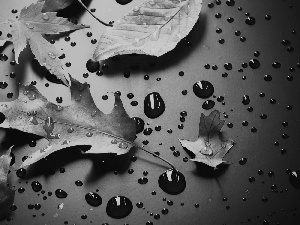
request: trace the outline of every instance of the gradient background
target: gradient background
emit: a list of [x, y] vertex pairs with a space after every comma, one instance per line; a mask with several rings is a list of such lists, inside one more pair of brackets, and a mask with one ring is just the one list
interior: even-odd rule
[[[83, 74], [88, 72], [85, 65], [96, 46], [91, 40], [98, 39], [103, 31], [103, 27], [77, 4], [61, 12], [61, 16], [77, 19], [81, 23], [88, 24], [92, 28], [76, 31], [69, 34], [71, 40], [67, 43], [59, 34], [48, 39], [56, 39], [55, 46], [67, 56], [61, 61], [72, 63], [66, 69], [72, 76], [81, 82], [89, 82], [95, 103], [101, 110], [109, 114], [113, 104], [111, 92], [120, 91], [124, 106], [130, 117], [141, 117], [145, 122], [145, 128], [150, 127], [154, 130], [149, 136], [139, 133], [135, 142], [141, 145], [145, 139], [150, 143], [144, 147], [151, 151], [159, 151], [161, 156], [169, 160], [185, 175], [187, 186], [184, 192], [174, 196], [166, 194], [158, 186], [159, 175], [169, 168], [164, 163], [142, 151], [132, 150], [129, 154], [117, 157], [107, 155], [93, 156], [81, 155], [78, 148], [64, 149], [29, 167], [25, 178], [19, 179], [15, 173], [23, 156], [39, 149], [43, 146], [29, 147], [28, 143], [38, 137], [13, 130], [7, 133], [8, 140], [16, 146], [13, 150], [15, 161], [9, 176], [10, 186], [17, 190], [21, 187], [25, 188], [25, 192], [21, 194], [16, 191], [15, 202], [17, 208], [10, 216], [10, 221], [2, 220], [0, 224], [23, 225], [60, 225], [66, 221], [70, 224], [107, 224], [120, 225], [124, 224], [139, 225], [151, 221], [156, 225], [174, 224], [205, 225], [266, 224], [264, 220], [272, 224], [300, 225], [299, 206], [300, 190], [290, 184], [286, 169], [300, 170], [300, 152], [297, 146], [299, 135], [299, 78], [300, 48], [299, 44], [300, 22], [300, 2], [295, 0], [237, 0], [234, 6], [230, 7], [222, 0], [220, 5], [216, 5], [214, 1], [204, 1], [199, 20], [187, 38], [183, 39], [173, 51], [159, 58], [147, 56], [121, 56], [119, 61], [106, 60], [109, 69], [101, 77], [91, 73], [84, 79]], [[183, 157], [191, 157], [181, 146], [177, 138], [196, 141], [201, 113], [208, 115], [214, 108], [222, 112], [221, 119], [228, 115], [222, 130], [226, 137], [233, 139], [237, 143], [224, 158], [232, 164], [220, 167], [219, 171], [213, 171], [205, 166], [190, 161], [184, 162]], [[1, 101], [8, 101], [6, 94], [12, 90], [16, 99], [16, 81], [26, 84], [33, 80], [37, 81], [37, 88], [51, 101], [55, 103], [57, 97], [63, 97], [63, 105], [67, 105], [70, 100], [68, 90], [65, 86], [49, 82], [44, 78], [44, 71], [32, 65], [33, 56], [28, 47], [21, 53], [19, 65], [11, 66], [10, 62], [14, 60], [12, 52], [13, 44], [6, 44], [0, 51], [8, 56], [9, 60], [0, 62], [1, 79], [10, 85], [5, 89], [0, 89]], [[125, 6], [121, 6], [112, 0], [94, 0], [87, 3], [89, 9], [96, 8], [95, 15], [104, 21], [115, 20], [143, 1], [135, 0]], [[132, 213], [125, 218], [119, 220], [108, 217], [105, 211], [107, 200], [116, 195], [123, 195], [131, 199], [134, 206]], [[166, 104], [166, 111], [158, 119], [148, 119], [143, 113], [143, 102], [146, 95], [154, 91], [159, 92]], [[214, 96], [210, 97], [216, 104], [212, 110], [202, 110], [202, 104], [207, 99], [199, 99], [193, 92], [193, 84], [200, 80], [206, 80], [212, 83], [215, 89]], [[0, 22], [18, 15], [21, 9], [35, 1], [29, 0], [0, 0], [1, 9]], [[96, 189], [104, 202], [98, 207], [90, 207], [84, 199], [85, 194]], [[260, 68], [256, 69], [246, 68], [239, 72], [242, 63], [249, 63], [255, 51], [259, 51]], [[31, 187], [31, 181], [38, 181], [43, 185], [44, 194], [34, 192]], [[188, 112], [183, 129], [178, 129], [180, 114], [184, 110]], [[54, 194], [57, 188], [67, 191], [68, 195], [65, 199], [57, 199]], [[144, 185], [138, 184], [138, 179], [143, 176], [143, 171], [148, 171], [148, 183]], [[255, 25], [249, 26], [245, 22], [247, 12], [256, 19]], [[280, 43], [284, 39], [289, 40], [294, 51], [290, 52]], [[250, 95], [250, 105], [242, 105], [243, 95]], [[28, 209], [28, 204], [41, 203], [41, 209]], [[236, 29], [242, 32], [240, 36], [246, 37], [246, 41], [242, 43], [235, 33]], [[9, 28], [1, 24], [2, 37], [6, 37]], [[181, 155], [176, 158], [170, 149], [172, 145]], [[271, 64], [276, 61], [281, 63], [280, 69], [274, 69]], [[269, 83], [263, 79], [267, 73], [274, 78]], [[230, 62], [233, 70], [225, 71], [224, 64]], [[205, 69], [204, 64], [216, 65], [218, 69]], [[139, 209], [134, 205], [138, 202], [143, 202], [145, 209]], [[238, 162], [242, 157], [247, 158], [247, 163], [242, 166]], [[81, 180], [84, 184], [81, 188], [75, 185], [75, 180]], [[169, 212], [166, 216], [160, 212], [164, 208], [168, 208]], [[13, 70], [16, 74], [16, 78], [12, 79], [8, 75]], [[224, 96], [224, 103], [216, 101], [218, 96]], [[130, 77], [125, 79], [124, 74], [126, 70], [130, 70]], [[154, 219], [151, 213], [161, 215], [159, 220]], [[128, 93], [134, 93], [134, 99], [127, 99]], [[174, 201], [170, 207], [163, 198]], [[108, 101], [101, 100], [105, 93], [109, 96]], [[274, 183], [277, 187], [277, 193], [270, 189]], [[130, 101], [138, 101], [138, 106], [131, 106]], [[133, 154], [138, 158], [134, 163], [130, 159]], [[256, 178], [252, 184], [247, 180], [252, 176]], [[161, 132], [154, 129], [158, 124], [162, 127]], [[267, 114], [267, 119], [259, 118], [262, 113]], [[258, 169], [264, 170], [264, 175], [258, 175]], [[223, 14], [220, 19], [215, 18], [216, 13]], [[63, 210], [57, 209], [60, 203], [64, 204]], [[222, 38], [226, 41], [223, 45], [217, 41]], [[266, 14], [271, 15], [271, 20], [264, 19]], [[221, 77], [224, 72], [228, 72], [228, 78]], [[286, 149], [287, 154], [281, 155], [281, 149]], [[18, 9], [17, 14], [12, 14], [11, 9]], [[235, 19], [232, 23], [227, 22], [228, 17]], [[276, 104], [271, 104], [269, 99], [276, 99]], [[246, 111], [249, 106], [254, 107], [252, 112]], [[241, 125], [244, 120], [249, 122], [248, 126]], [[287, 127], [281, 126], [284, 121], [289, 122]], [[258, 132], [251, 132], [251, 127], [256, 127]], [[288, 134], [289, 138], [283, 139], [281, 134]], [[273, 177], [267, 176], [270, 171], [275, 172]], [[268, 202], [263, 202], [261, 197], [268, 197]], [[214, 8], [207, 7], [210, 2], [214, 3]], [[220, 35], [215, 31], [219, 28], [223, 29]], [[178, 75], [179, 71], [184, 71], [183, 78]], [[135, 173], [129, 174], [127, 169], [133, 169]], [[294, 80], [288, 81], [287, 76], [292, 76]], [[232, 123], [234, 127], [228, 128], [227, 123]], [[87, 215], [87, 219], [80, 219], [83, 214]], [[70, 42], [76, 42], [76, 46], [71, 47]], [[149, 75], [149, 80], [144, 80], [144, 75]], [[187, 90], [187, 95], [182, 95], [182, 90]], [[60, 174], [60, 168], [65, 168], [65, 172]], [[293, 106], [291, 110], [285, 109], [289, 105]], [[172, 129], [173, 133], [168, 133], [167, 129]], [[275, 146], [273, 142], [278, 142], [280, 146]], [[90, 30], [92, 37], [86, 35]], [[260, 93], [264, 93], [265, 97], [260, 97]], [[48, 192], [52, 192], [53, 196], [48, 196]], [[116, 176], [113, 171], [120, 171]], [[292, 66], [296, 71], [290, 72]], [[51, 84], [46, 88], [45, 82]], [[225, 196], [228, 200], [222, 201]]]

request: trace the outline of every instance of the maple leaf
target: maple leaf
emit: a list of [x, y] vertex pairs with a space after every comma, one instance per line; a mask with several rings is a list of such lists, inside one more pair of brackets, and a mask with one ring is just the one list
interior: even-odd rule
[[13, 203], [14, 201], [15, 191], [10, 189], [7, 185], [7, 179], [11, 158], [10, 153], [13, 146], [12, 146], [2, 154], [0, 158], [0, 218], [2, 218], [6, 216], [8, 212], [10, 207]]
[[114, 23], [113, 27], [107, 27], [100, 39], [93, 55], [93, 60], [103, 60], [115, 55], [136, 53], [156, 56], [160, 56], [175, 48], [178, 42], [190, 32], [198, 19], [202, 4], [202, 0], [148, 0], [136, 7], [126, 15]]
[[39, 0], [39, 2], [45, 1], [42, 11], [43, 12], [55, 12], [57, 11], [65, 8], [72, 4], [76, 0]]
[[189, 160], [201, 162], [206, 164], [209, 166], [216, 168], [216, 166], [227, 161], [223, 161], [224, 157], [234, 144], [234, 140], [230, 139], [226, 141], [222, 141], [220, 137], [220, 131], [224, 124], [225, 120], [220, 120], [220, 112], [217, 110], [213, 110], [207, 117], [202, 113], [200, 118], [199, 131], [198, 140], [194, 141], [183, 140], [179, 139], [180, 142], [183, 147], [195, 154], [195, 158]]
[[43, 148], [35, 152], [26, 159], [21, 166], [22, 167], [29, 165], [60, 149], [72, 146], [81, 145], [91, 145], [91, 149], [84, 153], [108, 153], [123, 154], [128, 152], [133, 145], [133, 141], [136, 133], [135, 121], [129, 117], [124, 108], [121, 100], [119, 96], [115, 93], [115, 104], [110, 114], [105, 114], [98, 109], [93, 100], [87, 83], [81, 83], [70, 76], [71, 84], [70, 90], [71, 92], [71, 104], [63, 107], [50, 102], [31, 84], [26, 86], [19, 84], [19, 94], [18, 99], [10, 102], [3, 102], [0, 106], [0, 111], [5, 115], [5, 119], [0, 126], [4, 128], [12, 128], [42, 136], [48, 140], [48, 144]]
[[64, 84], [68, 86], [68, 82], [66, 79], [66, 74], [63, 68], [63, 65], [58, 57], [60, 54], [56, 49], [54, 45], [51, 44], [43, 38], [41, 34], [57, 34], [61, 32], [65, 32], [85, 28], [90, 26], [82, 25], [76, 25], [65, 18], [56, 16], [57, 12], [47, 12], [43, 13], [41, 12], [44, 4], [44, 2], [38, 2], [22, 9], [18, 18], [19, 19], [9, 19], [8, 22], [12, 25], [12, 30], [11, 32], [12, 36], [11, 40], [14, 46], [15, 56], [15, 60], [18, 64], [18, 59], [20, 54], [26, 46], [28, 41], [32, 51], [39, 63], [44, 66], [48, 69], [50, 73], [54, 74], [58, 79], [62, 80]]

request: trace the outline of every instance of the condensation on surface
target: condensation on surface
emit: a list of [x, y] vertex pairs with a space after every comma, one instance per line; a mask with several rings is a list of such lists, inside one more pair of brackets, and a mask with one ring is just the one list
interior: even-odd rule
[[[59, 14], [92, 27], [58, 36], [52, 35], [46, 37], [62, 54], [60, 58], [67, 73], [81, 82], [89, 83], [94, 101], [101, 111], [109, 114], [114, 104], [114, 92], [120, 94], [124, 107], [130, 116], [135, 118], [138, 130], [135, 143], [171, 162], [185, 177], [186, 185], [184, 190], [176, 195], [168, 194], [161, 189], [158, 182], [160, 175], [169, 169], [168, 165], [143, 151], [134, 149], [128, 154], [119, 156], [103, 155], [98, 156], [81, 154], [88, 149], [84, 146], [61, 150], [23, 170], [17, 169], [27, 155], [45, 146], [46, 141], [25, 133], [10, 131], [7, 142], [16, 144], [13, 150], [15, 160], [9, 175], [10, 186], [17, 191], [9, 219], [0, 221], [0, 225], [41, 224], [55, 225], [76, 224], [151, 225], [180, 224], [233, 225], [240, 224], [271, 225], [275, 224], [288, 225], [300, 224], [299, 207], [300, 188], [299, 153], [297, 143], [300, 133], [298, 129], [300, 110], [298, 104], [299, 96], [300, 46], [299, 42], [300, 26], [299, 19], [300, 3], [295, 0], [205, 0], [198, 21], [190, 34], [179, 43], [175, 49], [159, 58], [141, 55], [116, 56], [103, 62], [95, 74], [87, 70], [86, 65], [91, 58], [104, 27], [78, 5], [72, 6]], [[28, 46], [20, 55], [19, 64], [14, 63], [13, 44], [5, 44], [0, 50], [0, 91], [1, 101], [10, 101], [17, 98], [16, 81], [26, 84], [33, 83], [51, 102], [64, 106], [69, 104], [71, 100], [68, 88], [62, 85], [37, 64]], [[178, 139], [195, 141], [198, 137], [201, 112], [207, 116], [214, 109], [219, 110], [225, 123], [222, 129], [225, 138], [233, 139], [235, 144], [224, 158], [229, 163], [214, 170], [202, 164], [189, 161], [193, 156], [183, 149]], [[114, 21], [144, 1], [133, 0], [124, 5], [111, 0], [86, 1], [89, 9], [104, 22]], [[34, 1], [0, 0], [1, 9], [0, 22], [16, 17], [23, 7]], [[144, 101], [152, 93], [159, 93], [165, 108], [154, 116], [145, 113]], [[106, 207], [111, 199], [123, 199], [116, 196], [124, 196], [128, 201], [113, 203], [118, 216], [107, 216]], [[0, 24], [1, 38], [6, 38], [9, 29], [8, 25]]]

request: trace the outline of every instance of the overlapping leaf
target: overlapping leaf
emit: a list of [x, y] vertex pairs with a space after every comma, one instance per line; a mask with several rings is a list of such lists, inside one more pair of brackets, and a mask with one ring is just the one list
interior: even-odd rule
[[[44, 6], [43, 7], [43, 12], [55, 12], [59, 10], [63, 9], [67, 7], [75, 2], [75, 0], [45, 0]], [[39, 0], [39, 2], [40, 2], [44, 1], [44, 0]]]
[[56, 16], [57, 12], [47, 12], [43, 13], [41, 12], [44, 4], [44, 2], [38, 2], [22, 9], [18, 19], [10, 19], [9, 22], [11, 23], [12, 29], [11, 33], [12, 35], [12, 41], [14, 45], [15, 56], [15, 60], [18, 64], [18, 59], [20, 54], [26, 46], [28, 41], [33, 53], [40, 64], [46, 68], [66, 85], [68, 85], [66, 78], [67, 77], [66, 73], [63, 69], [62, 64], [59, 58], [60, 54], [56, 49], [54, 45], [51, 44], [43, 38], [41, 34], [57, 34], [63, 32], [80, 29], [88, 27], [84, 25], [76, 25], [72, 23], [65, 18], [59, 17]]
[[0, 218], [5, 217], [7, 214], [11, 205], [12, 205], [14, 201], [15, 191], [10, 189], [7, 185], [7, 179], [11, 158], [10, 154], [12, 147], [11, 147], [3, 153], [3, 151], [0, 152], [2, 154], [0, 158]]
[[42, 136], [48, 139], [48, 145], [29, 156], [20, 167], [29, 165], [39, 160], [56, 151], [70, 146], [83, 145], [90, 145], [92, 148], [85, 153], [108, 153], [123, 154], [129, 151], [132, 146], [132, 142], [135, 137], [135, 121], [128, 116], [123, 106], [119, 96], [115, 94], [115, 104], [111, 114], [105, 114], [98, 109], [93, 100], [87, 83], [82, 84], [71, 77], [71, 104], [63, 107], [50, 102], [32, 85], [25, 86], [19, 85], [19, 98], [13, 101], [0, 104], [0, 112], [4, 114], [6, 118], [0, 126], [4, 128], [12, 128]]
[[178, 139], [183, 147], [195, 154], [195, 158], [190, 160], [201, 162], [206, 164], [209, 166], [216, 168], [220, 164], [224, 162], [223, 159], [229, 150], [230, 150], [234, 143], [232, 139], [226, 141], [222, 141], [220, 137], [220, 131], [223, 126], [225, 121], [220, 119], [220, 113], [218, 110], [214, 110], [206, 117], [202, 112], [199, 127], [199, 135], [197, 140], [193, 142], [193, 141], [184, 140]]
[[198, 19], [202, 4], [202, 0], [148, 0], [134, 9], [114, 23], [113, 27], [107, 27], [106, 29], [100, 38], [98, 45], [93, 55], [94, 60], [103, 60], [115, 55], [136, 53], [156, 56], [160, 56], [175, 48], [178, 42], [190, 32]]

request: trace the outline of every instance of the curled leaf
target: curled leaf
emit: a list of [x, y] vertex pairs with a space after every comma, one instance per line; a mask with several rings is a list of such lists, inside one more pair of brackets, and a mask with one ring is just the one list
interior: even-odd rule
[[106, 29], [100, 38], [98, 45], [93, 55], [94, 60], [103, 60], [116, 55], [136, 53], [156, 56], [160, 56], [175, 48], [178, 42], [190, 32], [198, 19], [202, 4], [202, 0], [148, 0], [136, 7], [126, 15], [114, 23], [113, 27], [107, 27]]

